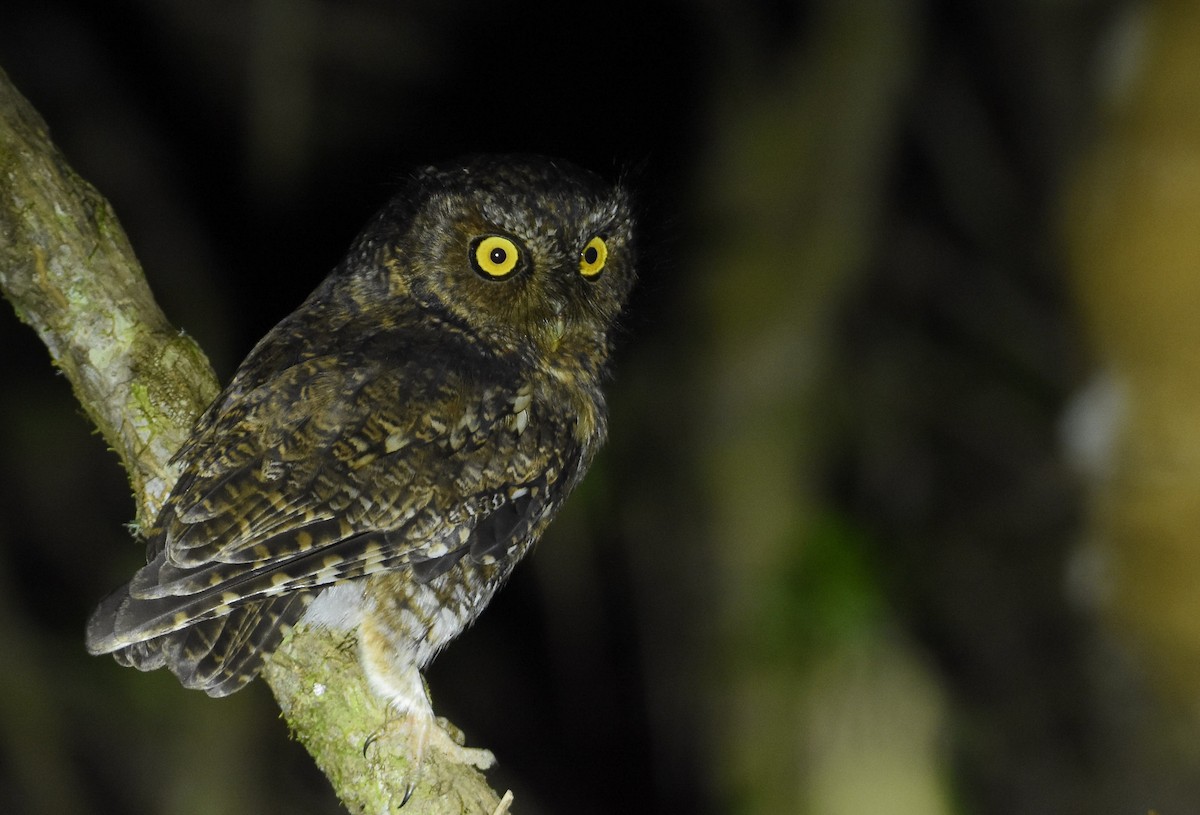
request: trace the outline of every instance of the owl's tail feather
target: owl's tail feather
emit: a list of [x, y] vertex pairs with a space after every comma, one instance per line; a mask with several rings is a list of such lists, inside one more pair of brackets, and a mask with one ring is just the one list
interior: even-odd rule
[[[237, 608], [279, 600], [292, 593], [308, 597], [328, 585], [385, 570], [410, 558], [407, 549], [391, 556], [380, 543], [381, 533], [354, 534], [323, 546], [315, 546], [294, 555], [243, 564], [207, 563], [188, 571], [167, 565], [168, 554], [160, 552], [124, 587], [102, 601], [87, 626], [87, 647], [92, 654], [110, 653], [142, 641], [148, 641], [228, 615]], [[171, 573], [169, 591], [157, 582], [168, 569]]]
[[313, 594], [308, 592], [296, 592], [239, 606], [223, 616], [197, 622], [175, 631], [113, 649], [93, 648], [95, 644], [113, 641], [112, 629], [123, 605], [134, 601], [121, 589], [101, 603], [88, 624], [88, 646], [95, 654], [110, 649], [119, 664], [145, 671], [168, 667], [185, 687], [202, 690], [215, 697], [228, 695], [240, 689], [260, 673], [265, 658], [276, 648], [293, 623], [302, 615]]

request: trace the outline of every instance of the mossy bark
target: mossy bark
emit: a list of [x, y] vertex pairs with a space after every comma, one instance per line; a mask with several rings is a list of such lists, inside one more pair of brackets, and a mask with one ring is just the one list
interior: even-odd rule
[[[187, 437], [196, 418], [219, 391], [215, 374], [198, 345], [169, 324], [153, 297], [140, 266], [108, 202], [72, 170], [50, 140], [45, 123], [0, 70], [0, 288], [22, 321], [35, 328], [107, 444], [117, 452], [132, 484], [138, 524], [151, 522], [178, 476], [169, 459]], [[401, 803], [413, 774], [400, 748], [403, 739], [366, 741], [382, 731], [388, 719], [383, 705], [368, 689], [353, 650], [331, 634], [299, 627], [288, 637], [264, 672], [294, 737], [306, 746], [350, 812], [389, 813]], [[405, 813], [489, 813], [507, 809], [474, 768], [441, 763], [435, 757], [426, 761]]]

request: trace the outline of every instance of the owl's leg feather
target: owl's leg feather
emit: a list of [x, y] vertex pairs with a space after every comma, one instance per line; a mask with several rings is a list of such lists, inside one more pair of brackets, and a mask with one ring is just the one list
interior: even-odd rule
[[397, 716], [386, 725], [389, 730], [394, 728], [407, 733], [412, 749], [411, 754], [418, 765], [423, 762], [430, 746], [455, 763], [472, 765], [482, 770], [495, 765], [495, 756], [486, 749], [464, 747], [462, 733], [445, 719], [435, 715], [425, 682], [415, 665], [399, 669], [392, 665], [386, 687], [380, 687], [377, 677], [372, 677], [372, 683], [388, 702], [389, 712]]

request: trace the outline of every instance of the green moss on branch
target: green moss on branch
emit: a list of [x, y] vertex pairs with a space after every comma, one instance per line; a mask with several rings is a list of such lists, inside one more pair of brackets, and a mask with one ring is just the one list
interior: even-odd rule
[[[140, 525], [153, 520], [177, 477], [169, 459], [187, 437], [197, 416], [218, 393], [218, 382], [201, 348], [169, 324], [152, 296], [140, 266], [106, 199], [72, 170], [50, 140], [44, 122], [0, 70], [0, 289], [21, 320], [34, 328], [73, 387], [78, 400], [130, 475]], [[392, 740], [379, 740], [379, 750], [363, 752], [366, 739], [385, 725], [385, 710], [367, 687], [354, 653], [327, 633], [297, 629], [264, 672], [294, 736], [305, 745], [351, 812], [389, 812], [403, 798], [409, 765]], [[426, 762], [417, 791], [405, 810], [406, 815], [492, 813], [503, 805], [474, 768], [438, 763], [436, 758]]]

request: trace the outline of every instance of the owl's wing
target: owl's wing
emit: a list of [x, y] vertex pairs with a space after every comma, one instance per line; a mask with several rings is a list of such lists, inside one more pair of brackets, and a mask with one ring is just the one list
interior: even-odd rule
[[247, 604], [390, 569], [410, 567], [416, 580], [431, 580], [463, 557], [497, 558], [512, 544], [535, 533], [564, 492], [563, 481], [573, 478], [581, 455], [565, 422], [544, 414], [515, 381], [483, 380], [426, 363], [395, 367], [363, 365], [348, 370], [334, 360], [317, 358], [300, 363], [226, 407], [188, 448], [186, 468], [157, 523], [148, 563], [127, 586], [104, 602], [89, 623], [88, 646], [93, 653], [109, 652], [228, 614]]

